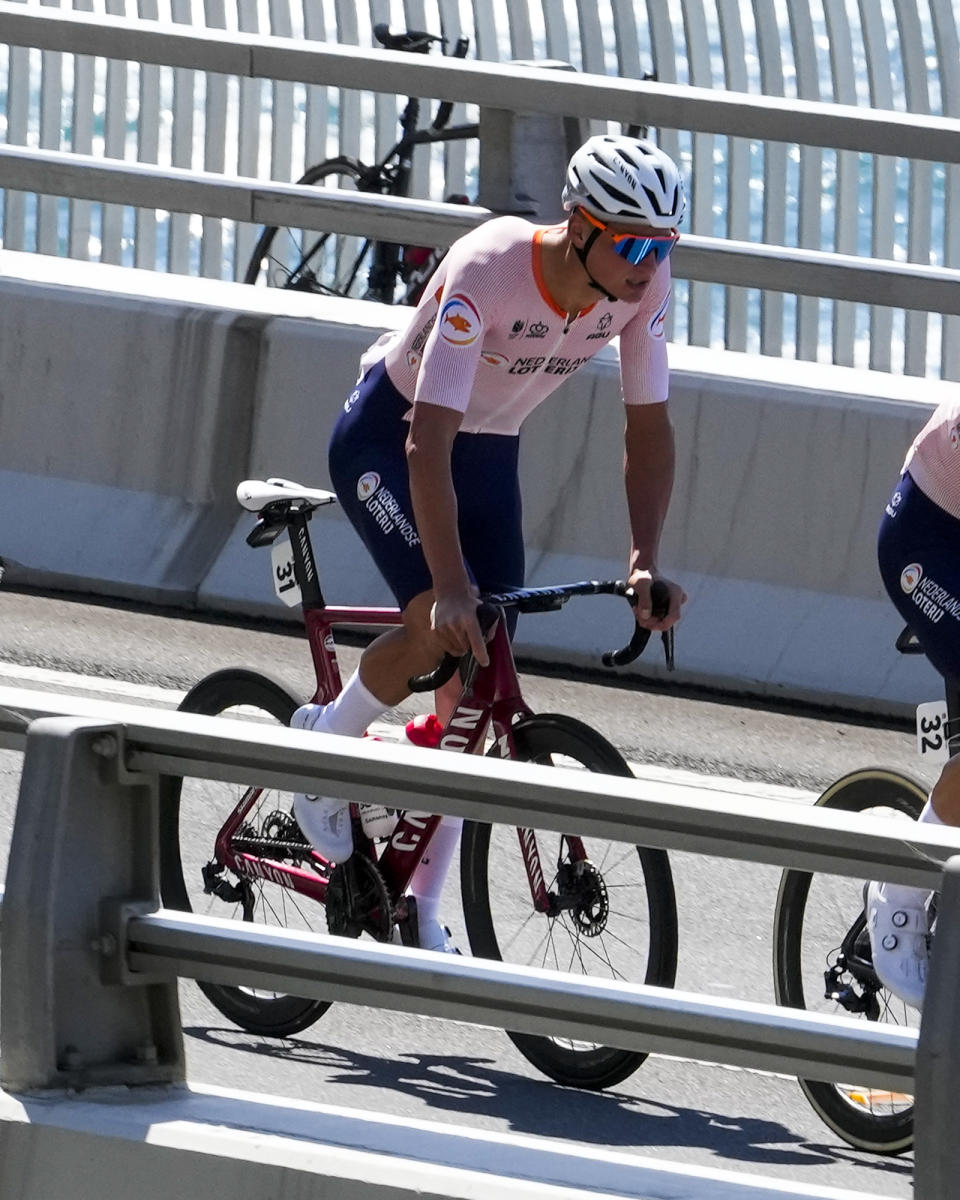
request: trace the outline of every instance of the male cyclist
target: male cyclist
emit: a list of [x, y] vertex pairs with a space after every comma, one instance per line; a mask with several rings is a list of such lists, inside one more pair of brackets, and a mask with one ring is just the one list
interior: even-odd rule
[[[626, 137], [596, 136], [576, 151], [569, 164], [562, 202], [568, 217], [561, 225], [537, 226], [513, 216], [494, 219], [459, 239], [440, 263], [405, 331], [384, 335], [361, 359], [360, 379], [333, 431], [329, 454], [330, 473], [338, 498], [397, 599], [404, 622], [369, 645], [340, 696], [328, 706], [306, 705], [295, 713], [292, 726], [354, 736], [409, 694], [408, 678], [433, 670], [444, 653], [473, 653], [484, 666], [488, 656], [476, 615], [478, 594], [523, 586], [524, 561], [517, 468], [519, 427], [527, 415], [612, 338], [619, 335], [622, 388], [626, 411], [625, 485], [632, 540], [627, 576], [639, 599], [635, 619], [646, 629], [664, 631], [678, 620], [685, 593], [668, 579], [669, 611], [660, 621], [650, 614], [650, 585], [660, 575], [657, 564], [659, 538], [673, 483], [675, 449], [667, 410], [668, 370], [663, 325], [671, 290], [669, 258], [685, 208], [684, 188], [675, 163], [653, 143]], [[447, 932], [437, 919], [440, 893], [463, 821], [445, 817], [413, 879], [422, 947], [452, 951]], [[297, 795], [293, 811], [307, 839], [328, 859], [343, 862], [354, 848], [347, 804], [337, 798]], [[438, 717], [445, 721], [459, 692], [456, 679], [436, 696]]]
[[[885, 510], [879, 533], [879, 562], [885, 588], [936, 669], [948, 680], [960, 682], [960, 401], [942, 403], [915, 440], [906, 457], [902, 475]], [[875, 969], [883, 984], [915, 1008], [921, 1009], [928, 961], [928, 890], [872, 881], [867, 894], [868, 927]], [[918, 820], [935, 824], [960, 825], [960, 756], [954, 756], [945, 765]]]

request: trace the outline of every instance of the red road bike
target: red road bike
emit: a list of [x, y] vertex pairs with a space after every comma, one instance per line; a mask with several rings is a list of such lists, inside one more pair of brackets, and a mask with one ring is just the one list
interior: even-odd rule
[[[406, 891], [441, 817], [405, 810], [388, 838], [369, 838], [354, 804], [355, 853], [344, 864], [329, 864], [306, 843], [291, 812], [291, 796], [254, 785], [238, 792], [223, 783], [167, 778], [162, 785], [161, 872], [164, 904], [176, 909], [348, 936], [367, 936], [417, 946], [416, 907]], [[675, 982], [678, 918], [671, 872], [665, 852], [578, 836], [465, 821], [461, 843], [460, 877], [464, 922], [474, 956], [669, 987]], [[477, 753], [492, 733], [491, 755], [625, 776], [631, 771], [619, 752], [593, 729], [568, 715], [534, 714], [523, 699], [502, 612], [507, 606], [526, 612], [558, 609], [575, 594], [632, 594], [622, 581], [592, 581], [486, 596], [480, 615], [488, 630], [496, 623], [489, 646], [490, 665], [482, 669], [470, 655], [458, 663], [465, 686], [439, 742], [444, 749]], [[301, 605], [316, 678], [315, 702], [329, 702], [342, 688], [332, 631], [336, 626], [382, 628], [400, 623], [397, 609], [330, 606], [323, 599], [307, 523], [318, 508], [335, 501], [333, 494], [278, 480], [241, 483], [237, 498], [257, 519], [246, 541], [252, 546], [271, 546], [276, 590]], [[646, 1054], [561, 1038], [509, 1033], [518, 1050], [538, 1069], [562, 1084], [598, 1088], [618, 1084], [641, 1064]], [[301, 700], [279, 681], [248, 669], [226, 669], [201, 680], [183, 699], [181, 710], [208, 715], [226, 714], [287, 724]], [[324, 1013], [330, 1002], [201, 982], [205, 995], [229, 1020], [257, 1035], [289, 1036], [308, 1027]], [[608, 665], [621, 665], [640, 654], [650, 634], [636, 626], [630, 645], [604, 658]], [[458, 660], [446, 659], [434, 674], [410, 682], [420, 690], [432, 689], [457, 669]], [[662, 636], [672, 663], [672, 637]]]

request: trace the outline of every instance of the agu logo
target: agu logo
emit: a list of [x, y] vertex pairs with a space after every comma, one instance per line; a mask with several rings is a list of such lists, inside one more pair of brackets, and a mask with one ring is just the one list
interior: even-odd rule
[[439, 317], [439, 331], [444, 340], [456, 346], [467, 346], [474, 342], [479, 334], [482, 323], [474, 304], [467, 296], [457, 293], [444, 304]]
[[365, 501], [376, 492], [380, 485], [380, 476], [375, 472], [370, 471], [364, 474], [359, 478], [357, 486], [357, 494], [358, 498], [361, 502]]
[[901, 573], [900, 582], [902, 590], [907, 594], [913, 593], [923, 575], [923, 570], [921, 565], [917, 563], [912, 563], [905, 567]]

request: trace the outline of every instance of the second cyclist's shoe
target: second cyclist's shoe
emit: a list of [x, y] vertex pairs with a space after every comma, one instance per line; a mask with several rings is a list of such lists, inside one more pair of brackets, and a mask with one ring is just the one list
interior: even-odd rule
[[914, 1009], [921, 1010], [925, 988], [929, 950], [928, 939], [929, 921], [926, 903], [930, 893], [916, 888], [916, 898], [891, 900], [886, 897], [883, 883], [872, 882], [868, 885], [866, 901], [867, 928], [870, 940], [874, 968], [882, 984]]
[[293, 800], [293, 813], [304, 837], [321, 856], [334, 863], [340, 863], [349, 858], [354, 848], [352, 823], [348, 804], [340, 799], [297, 793]]

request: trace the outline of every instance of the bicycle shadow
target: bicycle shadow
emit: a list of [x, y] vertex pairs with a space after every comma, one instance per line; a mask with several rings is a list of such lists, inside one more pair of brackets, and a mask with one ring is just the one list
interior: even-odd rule
[[426, 1106], [451, 1113], [503, 1121], [512, 1132], [617, 1148], [709, 1150], [721, 1167], [732, 1163], [765, 1166], [824, 1166], [835, 1164], [866, 1166], [884, 1175], [909, 1176], [913, 1168], [912, 1158], [882, 1158], [857, 1152], [844, 1145], [809, 1142], [776, 1120], [717, 1112], [697, 1105], [684, 1106], [613, 1090], [598, 1092], [560, 1086], [546, 1080], [530, 1079], [495, 1066], [496, 1059], [471, 1055], [411, 1053], [389, 1058], [299, 1037], [267, 1041], [230, 1027], [192, 1026], [183, 1033], [211, 1045], [324, 1070], [326, 1081], [406, 1094]]

